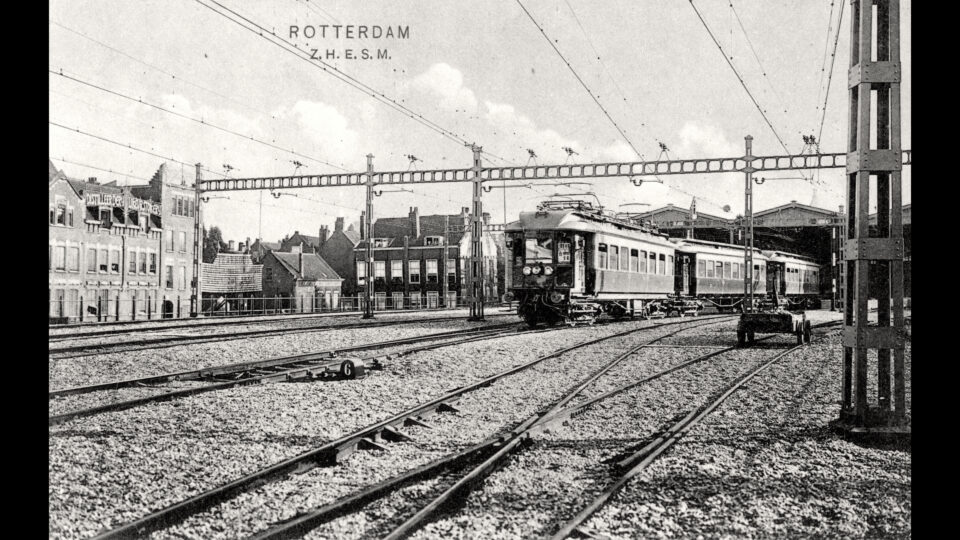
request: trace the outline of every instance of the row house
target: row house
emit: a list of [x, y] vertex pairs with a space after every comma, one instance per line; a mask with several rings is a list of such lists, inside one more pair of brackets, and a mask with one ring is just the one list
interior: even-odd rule
[[[372, 241], [374, 263], [373, 276], [375, 309], [456, 307], [467, 295], [467, 263], [471, 250], [469, 228], [469, 208], [463, 208], [460, 214], [420, 216], [417, 207], [411, 207], [406, 218], [385, 218], [375, 221], [369, 240], [362, 227], [360, 232], [362, 239], [353, 250], [358, 295], [362, 297], [367, 277], [366, 250], [368, 241]], [[493, 236], [484, 234], [485, 295], [492, 299], [497, 297], [498, 242]], [[489, 223], [489, 214], [483, 214], [484, 224]]]
[[48, 306], [51, 319], [66, 321], [107, 319], [112, 320], [189, 315], [193, 278], [193, 220], [197, 217], [193, 188], [164, 185], [164, 165], [147, 186], [118, 186], [114, 181], [103, 185], [93, 177], [85, 181], [69, 178], [49, 162], [49, 273]]
[[296, 312], [309, 312], [336, 309], [340, 306], [342, 280], [320, 255], [313, 252], [307, 252], [300, 246], [291, 246], [292, 252], [272, 251], [266, 254], [262, 261], [262, 294], [267, 299], [277, 299], [280, 309]]

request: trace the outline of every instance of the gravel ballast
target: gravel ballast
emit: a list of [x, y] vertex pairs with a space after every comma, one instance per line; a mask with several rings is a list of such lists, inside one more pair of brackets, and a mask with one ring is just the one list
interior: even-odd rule
[[[514, 336], [497, 340], [495, 345], [485, 342], [465, 344], [452, 351], [443, 349], [414, 354], [363, 380], [316, 383], [274, 384], [225, 390], [71, 421], [50, 430], [51, 535], [66, 538], [88, 537], [107, 525], [113, 527], [157, 509], [333, 439], [487, 375], [597, 335], [619, 333], [631, 327], [648, 326], [650, 322], [630, 322], [625, 324]], [[398, 338], [381, 329], [380, 339]], [[483, 362], [465, 360], [483, 357]]]

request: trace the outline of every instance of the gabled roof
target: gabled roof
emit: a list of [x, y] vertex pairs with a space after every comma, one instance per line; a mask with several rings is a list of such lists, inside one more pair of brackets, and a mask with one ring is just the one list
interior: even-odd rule
[[304, 269], [303, 275], [299, 271], [299, 263], [300, 253], [292, 253], [275, 251], [271, 251], [267, 256], [272, 256], [276, 258], [281, 265], [292, 275], [297, 279], [310, 280], [322, 280], [341, 279], [339, 275], [318, 255], [314, 253], [302, 253]]
[[345, 231], [334, 231], [337, 232], [342, 232], [345, 237], [349, 240], [356, 246], [361, 240], [360, 234], [357, 230], [349, 229]]
[[760, 217], [769, 214], [777, 213], [786, 210], [796, 209], [830, 216], [834, 216], [838, 214], [837, 212], [802, 204], [792, 201], [792, 202], [772, 208], [754, 213], [754, 217]]
[[[669, 204], [666, 206], [651, 210], [647, 212], [639, 214], [639, 217], [643, 219], [649, 219], [662, 214], [667, 213], [674, 212], [685, 217], [685, 219], [689, 219], [690, 213], [690, 209]], [[709, 220], [727, 223], [732, 223], [732, 219], [712, 215], [701, 211], [697, 211], [697, 221], [705, 221]]]

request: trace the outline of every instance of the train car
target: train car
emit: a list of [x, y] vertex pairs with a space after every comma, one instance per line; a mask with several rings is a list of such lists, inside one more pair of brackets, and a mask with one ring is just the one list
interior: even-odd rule
[[[693, 297], [712, 304], [722, 311], [739, 309], [744, 293], [744, 248], [740, 246], [700, 240], [686, 239], [674, 239], [676, 246], [676, 296], [681, 297]], [[754, 249], [753, 258], [754, 295], [761, 297], [767, 293], [767, 258], [761, 250]]]
[[770, 292], [775, 294], [778, 299], [786, 299], [790, 307], [818, 307], [820, 296], [820, 278], [821, 266], [812, 259], [801, 255], [773, 251], [767, 253], [767, 287]]
[[541, 204], [536, 212], [521, 212], [520, 219], [506, 226], [506, 240], [512, 286], [511, 295], [519, 302], [518, 313], [531, 327], [541, 322], [549, 324], [560, 322], [593, 322], [603, 311], [615, 317], [649, 312], [651, 304], [664, 300], [674, 295], [675, 244], [665, 235], [631, 221], [622, 220], [606, 214], [583, 201], [549, 201]]

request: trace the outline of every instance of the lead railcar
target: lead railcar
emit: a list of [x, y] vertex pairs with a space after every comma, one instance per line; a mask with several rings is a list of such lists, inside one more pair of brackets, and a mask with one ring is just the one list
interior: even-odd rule
[[598, 315], [605, 312], [616, 318], [626, 315], [649, 314], [651, 307], [669, 298], [674, 292], [675, 246], [666, 235], [635, 222], [616, 218], [584, 201], [549, 201], [539, 205], [537, 211], [520, 213], [520, 219], [506, 226], [506, 242], [512, 281], [511, 295], [519, 302], [518, 313], [531, 327], [539, 323], [578, 322], [592, 323]]

